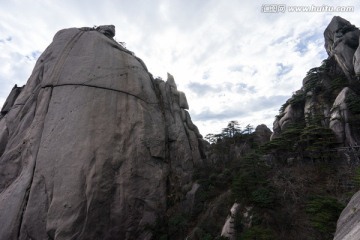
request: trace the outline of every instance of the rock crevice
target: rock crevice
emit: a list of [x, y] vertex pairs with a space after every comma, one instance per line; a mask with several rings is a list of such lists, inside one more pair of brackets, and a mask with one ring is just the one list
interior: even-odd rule
[[133, 97], [138, 99], [148, 104], [158, 104], [158, 102], [154, 102], [152, 103], [145, 100], [139, 97], [134, 94], [127, 92], [116, 89], [99, 86], [87, 84], [77, 84], [65, 83], [67, 84], [50, 85], [46, 85], [41, 88], [52, 88], [68, 86], [72, 86], [87, 87], [96, 88], [105, 90], [114, 91], [120, 93], [126, 94]]

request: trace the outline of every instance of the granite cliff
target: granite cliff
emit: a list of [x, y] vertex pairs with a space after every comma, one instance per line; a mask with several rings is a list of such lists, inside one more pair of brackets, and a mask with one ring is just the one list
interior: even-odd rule
[[152, 238], [151, 227], [170, 211], [180, 205], [193, 184], [192, 177], [194, 167], [203, 165], [205, 160], [204, 143], [196, 126], [192, 123], [185, 94], [178, 90], [173, 77], [169, 73], [167, 81], [153, 78], [142, 61], [114, 40], [115, 26], [109, 25], [96, 28], [73, 28], [61, 30], [54, 36], [53, 41], [39, 58], [31, 75], [24, 87], [14, 87], [1, 111], [0, 124], [0, 239], [144, 239]]

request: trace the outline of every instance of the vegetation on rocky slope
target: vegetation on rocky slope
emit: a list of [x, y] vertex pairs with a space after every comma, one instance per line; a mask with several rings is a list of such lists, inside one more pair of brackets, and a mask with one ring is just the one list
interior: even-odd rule
[[[238, 133], [233, 136], [224, 135], [215, 142], [210, 145], [210, 157], [217, 160], [212, 168], [198, 170], [195, 179], [203, 186], [202, 205], [204, 209], [211, 204], [212, 200], [228, 189], [231, 189], [232, 196], [228, 200], [227, 207], [230, 208], [231, 200], [240, 203], [240, 209], [236, 217], [235, 229], [237, 234], [237, 239], [325, 239], [332, 239], [335, 231], [336, 223], [338, 217], [345, 204], [356, 189], [353, 168], [343, 163], [341, 158], [334, 149], [331, 133], [328, 129], [315, 125], [305, 127], [303, 123], [289, 127], [284, 136], [259, 147], [255, 140], [255, 133]], [[197, 239], [216, 239], [220, 234], [222, 225], [228, 212], [224, 211], [222, 218], [212, 219], [207, 219], [207, 227], [196, 225], [199, 234]], [[246, 144], [246, 151], [234, 157], [234, 149], [244, 148]], [[244, 212], [251, 216], [251, 220], [244, 218]], [[219, 161], [221, 155], [225, 161]]]
[[[271, 141], [259, 141], [258, 133], [249, 124], [242, 129], [237, 121], [230, 121], [220, 134], [210, 134], [205, 137], [208, 141], [207, 157], [209, 165], [199, 167], [193, 175], [194, 181], [198, 186], [195, 196], [195, 209], [185, 218], [174, 218], [178, 221], [171, 221], [177, 214], [170, 214], [166, 221], [168, 227], [163, 234], [164, 239], [180, 239], [185, 236], [189, 239], [225, 239], [220, 236], [231, 206], [235, 202], [239, 204], [231, 226], [232, 239], [249, 240], [313, 240], [324, 240], [333, 239], [336, 229], [336, 224], [340, 214], [351, 197], [360, 187], [359, 149], [360, 135], [360, 88], [358, 83], [360, 74], [360, 53], [357, 40], [360, 32], [347, 21], [335, 16], [325, 31], [325, 47], [329, 57], [322, 62], [320, 66], [310, 69], [303, 80], [303, 87], [294, 93], [280, 108], [279, 113], [275, 118]], [[336, 238], [340, 239], [351, 231], [353, 226], [347, 226], [341, 234], [336, 233]], [[175, 231], [182, 231], [180, 235], [169, 231], [175, 223], [181, 226]], [[341, 220], [348, 224], [348, 216]]]
[[[350, 157], [348, 153], [338, 150], [342, 145], [329, 127], [330, 115], [324, 109], [329, 109], [343, 88], [351, 86], [338, 69], [334, 59], [330, 58], [323, 61], [321, 66], [310, 70], [304, 80], [304, 87], [296, 92], [280, 109], [279, 113], [276, 117], [278, 121], [286, 114], [286, 108], [290, 107], [300, 112], [296, 118], [291, 118], [281, 132], [270, 141], [264, 144], [260, 144], [252, 126], [248, 125], [242, 129], [237, 121], [230, 121], [220, 134], [210, 134], [205, 137], [209, 142], [208, 157], [214, 164], [198, 169], [194, 175], [194, 180], [201, 185], [196, 206], [197, 210], [192, 216], [188, 216], [186, 228], [187, 234], [192, 239], [219, 239], [222, 227], [229, 212], [230, 206], [235, 202], [239, 203], [240, 207], [235, 217], [234, 229], [237, 239], [247, 240], [254, 239], [260, 240], [275, 239], [310, 239], [325, 240], [333, 238], [337, 220], [346, 203], [359, 186], [360, 174], [356, 167], [356, 156]], [[346, 100], [349, 110], [353, 114], [352, 121], [352, 127], [360, 126], [357, 120], [360, 113], [360, 99], [356, 93]], [[230, 190], [231, 194], [222, 198], [223, 204], [219, 204], [219, 197]], [[307, 104], [307, 111], [303, 110]], [[208, 214], [211, 208], [213, 213]]]
[[345, 87], [349, 87], [355, 93], [346, 98], [347, 109], [351, 114], [349, 121], [353, 133], [357, 133], [357, 126], [360, 126], [360, 98], [357, 91], [342, 73], [332, 57], [323, 61], [320, 67], [309, 70], [303, 82], [303, 87], [292, 96], [280, 109], [276, 120], [281, 128], [271, 138], [265, 136], [266, 141], [260, 141], [258, 134], [251, 125], [242, 126], [236, 121], [230, 121], [220, 134], [209, 134], [204, 138], [208, 141], [207, 158], [211, 164], [200, 167], [194, 172], [193, 179], [200, 186], [195, 195], [195, 208], [185, 215], [181, 209], [170, 213], [159, 226], [155, 235], [155, 239], [209, 239], [226, 239], [220, 235], [232, 204], [238, 202], [239, 206], [233, 226], [236, 239], [247, 240], [286, 240], [290, 239], [297, 240], [309, 239], [324, 240], [333, 239], [337, 220], [346, 203], [359, 187], [360, 171], [357, 167], [358, 159], [356, 151], [340, 148], [346, 146], [346, 143], [340, 142], [330, 125], [332, 113], [342, 106], [334, 105], [339, 94]]

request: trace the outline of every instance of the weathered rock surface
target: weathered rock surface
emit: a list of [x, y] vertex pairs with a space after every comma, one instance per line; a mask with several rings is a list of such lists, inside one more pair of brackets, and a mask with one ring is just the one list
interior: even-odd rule
[[219, 224], [217, 231], [220, 235], [222, 230], [222, 226], [226, 221], [228, 213], [233, 203], [231, 203], [231, 190], [224, 192], [216, 197], [213, 201], [209, 202], [206, 207], [206, 211], [202, 212], [198, 217], [197, 222], [197, 226], [183, 239], [196, 240], [203, 239], [203, 230], [200, 228], [209, 224], [209, 222], [218, 222]]
[[24, 87], [17, 87], [17, 85], [15, 85], [11, 91], [4, 104], [0, 112], [1, 116], [4, 116], [13, 106], [17, 98], [21, 92], [23, 88]]
[[270, 141], [270, 138], [272, 134], [272, 132], [265, 124], [261, 124], [256, 127], [255, 130], [254, 135], [255, 133], [255, 138], [256, 142], [260, 145], [264, 144]]
[[354, 54], [359, 45], [359, 41], [360, 31], [356, 27], [346, 20], [340, 17], [336, 16], [332, 20], [326, 29], [324, 33], [325, 41], [325, 47], [327, 52], [329, 56], [335, 56], [335, 58], [346, 75], [350, 78], [354, 73], [354, 66], [353, 62]]
[[351, 120], [353, 118], [352, 114], [349, 110], [348, 104], [347, 103], [347, 99], [352, 96], [357, 96], [350, 88], [346, 87], [339, 93], [336, 99], [331, 110], [331, 114], [329, 127], [335, 134], [339, 143], [344, 143], [349, 146], [356, 146], [359, 141], [356, 131], [352, 131]]
[[239, 207], [239, 205], [238, 203], [234, 203], [232, 207], [231, 206], [230, 214], [227, 218], [225, 223], [222, 229], [221, 236], [228, 238], [230, 240], [235, 240], [236, 238], [235, 225], [235, 216]]
[[360, 74], [360, 48], [358, 47], [355, 52], [354, 54], [353, 61], [355, 75], [356, 75], [358, 80], [359, 80]]
[[303, 118], [304, 114], [304, 109], [300, 107], [300, 108], [296, 106], [289, 104], [285, 109], [283, 115], [275, 120], [273, 124], [273, 133], [272, 133], [270, 138], [271, 140], [279, 136], [280, 136], [281, 132], [285, 130], [287, 126], [288, 126], [297, 121], [298, 119]]
[[359, 220], [360, 200], [360, 191], [353, 196], [345, 209], [343, 210], [337, 223], [337, 229], [335, 235], [334, 240], [355, 240], [359, 239], [360, 235], [360, 224]]
[[202, 210], [196, 209], [197, 206], [199, 206], [199, 195], [201, 191], [201, 185], [195, 182], [192, 187], [190, 191], [188, 191], [186, 195], [182, 205], [183, 211], [186, 215], [187, 214], [191, 216], [194, 215], [195, 217], [195, 214]]
[[186, 110], [188, 106], [185, 95], [178, 91], [172, 76], [168, 81], [154, 80], [142, 61], [112, 39], [116, 30], [112, 25], [98, 28], [72, 28], [59, 31], [51, 44], [40, 57], [25, 87], [21, 91], [14, 87], [2, 111], [3, 116], [0, 121], [0, 239], [151, 239], [151, 234], [147, 227], [155, 224], [157, 217], [165, 214], [168, 208], [167, 201], [179, 202], [191, 188], [192, 171], [194, 166], [203, 164], [202, 137]]

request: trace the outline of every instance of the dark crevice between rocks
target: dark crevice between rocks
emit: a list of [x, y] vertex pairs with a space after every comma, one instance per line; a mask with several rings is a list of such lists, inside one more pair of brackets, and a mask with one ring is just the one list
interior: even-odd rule
[[[50, 103], [51, 101], [53, 90], [52, 88], [50, 91], [50, 95], [48, 101], [43, 119], [41, 129], [41, 135], [39, 139], [38, 138], [38, 143], [39, 143], [37, 147], [34, 159], [34, 165], [31, 171], [32, 172], [31, 176], [31, 180], [30, 183], [27, 188], [26, 191], [22, 207], [20, 219], [18, 228], [17, 239], [20, 239], [21, 230], [22, 226], [23, 219], [28, 203], [30, 195], [31, 188], [33, 184], [35, 171], [36, 167], [36, 163], [37, 157], [39, 151], [40, 145], [41, 140], [43, 136], [43, 132], [45, 123], [45, 121], [49, 108]], [[36, 107], [37, 109], [38, 102], [37, 100], [36, 103]]]
[[203, 142], [202, 138], [198, 138], [198, 145], [200, 153], [200, 155], [203, 160], [207, 158], [205, 149], [206, 147], [204, 141]]
[[0, 159], [5, 151], [8, 141], [9, 135], [10, 135], [9, 130], [6, 126], [6, 139], [0, 139]]
[[[39, 86], [41, 85], [37, 86], [33, 93], [30, 96], [26, 101], [24, 105], [25, 106], [27, 102], [28, 101], [30, 100], [28, 99], [35, 98], [36, 95], [38, 98], [41, 87]], [[33, 114], [33, 120], [36, 116], [37, 108], [38, 107], [38, 103], [37, 99], [33, 101], [35, 101], [35, 108]], [[22, 115], [20, 119], [24, 118], [23, 117]]]
[[26, 209], [29, 199], [31, 187], [33, 183], [34, 175], [36, 164], [34, 164], [34, 166], [32, 170], [32, 177], [31, 181], [26, 190], [26, 192], [22, 206], [22, 208], [20, 218], [19, 224], [18, 228], [17, 239], [20, 239], [21, 230], [22, 226], [23, 219]]
[[24, 106], [26, 104], [22, 103], [19, 103], [21, 104], [14, 104], [13, 107], [20, 106]]
[[[166, 113], [164, 97], [161, 93], [161, 90], [159, 89], [159, 85], [160, 84], [156, 83], [151, 74], [150, 75], [149, 73], [153, 88], [158, 100], [158, 104], [160, 108], [163, 118], [164, 122], [166, 123]], [[167, 145], [168, 139], [168, 129], [166, 124], [165, 123], [164, 129], [165, 127], [165, 132], [166, 138], [165, 140]], [[169, 146], [166, 146], [166, 150], [168, 147]]]
[[[191, 131], [187, 125], [187, 123], [185, 122], [183, 123], [185, 131], [188, 141], [189, 147], [191, 150], [192, 152], [193, 150], [193, 146], [192, 148], [191, 143], [190, 141], [191, 137], [189, 133], [189, 131]], [[193, 163], [195, 164], [194, 161]]]
[[[176, 201], [174, 197], [174, 193], [176, 192], [176, 185], [179, 184], [175, 182], [171, 159], [170, 152], [171, 154], [171, 144], [176, 141], [170, 138], [169, 128], [171, 125], [171, 117], [175, 118], [172, 108], [167, 105], [172, 104], [171, 87], [165, 82], [160, 79], [155, 79], [150, 75], [159, 104], [160, 110], [161, 110], [164, 122], [165, 136], [165, 158], [163, 161], [168, 164], [168, 173], [166, 177], [166, 212], [173, 208]], [[157, 221], [160, 222], [168, 219], [167, 217], [161, 216], [157, 216]], [[161, 91], [160, 86], [162, 84], [164, 84], [164, 92]], [[170, 97], [168, 94], [166, 93], [170, 93]]]
[[135, 56], [133, 52], [128, 50], [122, 46], [114, 40], [112, 38], [112, 43], [114, 43], [114, 45], [112, 45], [112, 47], [123, 52], [135, 57]]

